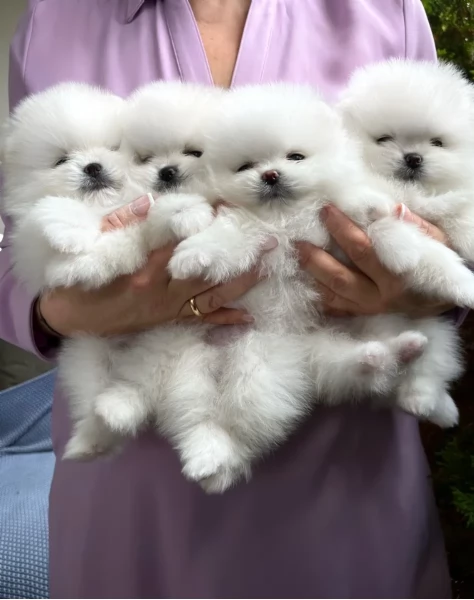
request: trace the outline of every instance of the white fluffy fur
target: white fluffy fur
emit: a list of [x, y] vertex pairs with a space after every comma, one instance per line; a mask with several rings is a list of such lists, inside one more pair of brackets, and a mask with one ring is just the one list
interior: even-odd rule
[[[339, 104], [346, 126], [361, 146], [366, 165], [377, 175], [382, 177], [397, 191], [398, 199], [406, 204], [412, 211], [438, 226], [447, 234], [452, 246], [461, 257], [472, 264], [474, 260], [474, 114], [474, 87], [455, 66], [445, 63], [419, 62], [407, 60], [391, 60], [362, 68], [354, 74]], [[396, 238], [390, 223], [384, 221], [375, 237], [381, 255], [400, 248], [400, 240]], [[434, 321], [441, 343], [444, 337], [448, 346], [458, 348], [460, 343], [454, 325]], [[432, 243], [430, 260], [451, 276], [455, 264], [446, 262], [447, 255], [440, 251], [440, 245]], [[419, 155], [421, 163], [419, 169], [410, 169], [406, 161], [407, 154]], [[415, 243], [407, 247], [413, 258], [419, 251], [419, 245]], [[439, 386], [436, 378], [428, 385], [429, 376], [425, 382], [425, 390]], [[437, 355], [438, 371], [445, 362]], [[422, 273], [424, 265], [419, 264], [414, 275]], [[457, 264], [456, 273], [463, 275]], [[452, 357], [459, 353], [452, 348]], [[421, 290], [434, 291], [427, 286]], [[458, 304], [464, 304], [459, 297]]]
[[[214, 283], [230, 279], [256, 265], [265, 239], [271, 234], [279, 240], [279, 248], [261, 258], [261, 270], [269, 276], [238, 302], [255, 317], [255, 325], [225, 347], [222, 354], [224, 362], [220, 407], [213, 418], [232, 432], [243, 464], [286, 437], [309, 408], [309, 401], [316, 393], [318, 400], [334, 403], [369, 393], [383, 402], [388, 392], [398, 389], [395, 404], [417, 415], [448, 426], [457, 421], [457, 410], [446, 391], [446, 384], [460, 374], [455, 332], [430, 320], [411, 321], [401, 316], [355, 319], [343, 326], [318, 324], [314, 307], [317, 296], [309, 279], [300, 271], [293, 247], [295, 240], [307, 240], [319, 246], [328, 246], [328, 235], [319, 220], [319, 211], [329, 201], [333, 201], [360, 223], [369, 223], [371, 208], [379, 209], [392, 202], [373, 182], [366, 172], [356, 147], [347, 136], [338, 114], [321, 101], [311, 89], [281, 85], [240, 88], [232, 92], [224, 99], [221, 110], [214, 119], [209, 150], [218, 193], [237, 208], [223, 209], [210, 227], [179, 245], [170, 263], [171, 274], [177, 278], [205, 276]], [[276, 171], [282, 185], [272, 188], [263, 182], [264, 173]], [[295, 154], [304, 155], [304, 160], [292, 160]]]
[[[121, 274], [134, 272], [145, 262], [148, 252], [168, 242], [182, 240], [169, 265], [173, 278], [204, 277], [216, 284], [257, 266], [268, 276], [238, 303], [255, 317], [255, 325], [239, 330], [220, 347], [208, 341], [217, 331], [203, 324], [161, 326], [145, 333], [108, 340], [86, 336], [66, 342], [60, 358], [61, 375], [72, 399], [74, 430], [64, 456], [81, 459], [109, 451], [150, 420], [174, 443], [182, 461], [184, 474], [211, 492], [222, 492], [242, 477], [249, 476], [252, 460], [283, 440], [307, 412], [314, 397], [333, 404], [371, 392], [376, 402], [395, 390], [397, 406], [443, 425], [455, 423], [458, 413], [445, 388], [460, 372], [454, 328], [435, 320], [410, 321], [400, 316], [357, 319], [323, 325], [316, 309], [318, 297], [310, 279], [300, 270], [293, 245], [299, 239], [324, 247], [331, 243], [319, 219], [319, 210], [331, 200], [368, 231], [381, 254], [394, 270], [405, 275], [408, 285], [469, 304], [473, 278], [454, 252], [426, 239], [416, 228], [387, 216], [374, 222], [374, 215], [388, 215], [393, 205], [392, 187], [366, 173], [357, 146], [343, 128], [341, 118], [309, 89], [280, 85], [243, 88], [229, 93], [178, 83], [155, 83], [136, 92], [127, 102], [85, 85], [65, 84], [25, 100], [10, 120], [5, 139], [6, 210], [14, 222], [13, 242], [16, 271], [34, 292], [60, 285], [102, 286]], [[109, 233], [99, 231], [102, 215], [148, 191], [158, 197], [145, 223]], [[97, 161], [108, 175], [108, 188], [92, 191], [85, 188], [83, 167]], [[282, 186], [273, 190], [261, 180], [263, 172], [278, 171]], [[221, 209], [214, 220], [211, 203], [219, 195], [235, 206]], [[279, 240], [278, 248], [259, 257], [270, 235]], [[441, 267], [430, 258], [436, 250], [443, 262]], [[173, 174], [159, 177], [165, 167], [173, 167]], [[213, 185], [209, 186], [208, 165], [212, 165]], [[304, 160], [291, 160], [293, 154], [304, 154]], [[69, 160], [55, 167], [62, 155]]]
[[[474, 113], [474, 86], [463, 77], [456, 67], [449, 64], [403, 60], [391, 60], [363, 68], [355, 73], [341, 99], [340, 106], [346, 125], [360, 143], [366, 163], [376, 174], [385, 178], [397, 191], [398, 199], [419, 215], [441, 227], [449, 237], [453, 248], [467, 261], [474, 262]], [[432, 243], [427, 254], [431, 256], [431, 263], [452, 277], [455, 270], [461, 284], [463, 277], [459, 260], [456, 266], [442, 247]], [[405, 156], [417, 154], [422, 162], [420, 168], [414, 170], [407, 167]], [[472, 307], [472, 302], [461, 293], [454, 301]], [[379, 237], [381, 252], [390, 253], [390, 245], [385, 249], [383, 228]], [[417, 269], [417, 279], [424, 284], [427, 277], [420, 278], [422, 268]], [[410, 250], [414, 256], [421, 249], [412, 243]]]
[[[207, 343], [208, 326], [201, 324], [171, 324], [158, 327], [144, 333], [123, 337], [117, 340], [101, 340], [85, 337], [65, 346], [62, 363], [72, 403], [75, 430], [66, 450], [66, 458], [84, 458], [110, 451], [125, 436], [134, 435], [149, 421], [169, 438], [179, 453], [185, 475], [194, 480], [202, 480], [206, 475], [199, 463], [201, 453], [208, 452], [206, 460], [216, 460], [214, 448], [203, 448], [201, 441], [208, 426], [206, 420], [210, 405], [217, 402], [216, 371], [218, 364], [218, 349]], [[130, 238], [137, 247], [144, 238], [148, 248], [158, 248], [167, 242], [181, 240], [206, 228], [213, 220], [212, 195], [209, 190], [205, 135], [206, 123], [221, 92], [213, 89], [179, 83], [154, 83], [138, 90], [127, 102], [123, 112], [123, 139], [121, 149], [127, 159], [129, 179], [134, 190], [152, 190], [158, 196], [145, 224], [137, 228], [139, 237]], [[96, 373], [87, 383], [80, 376], [85, 372]], [[225, 452], [225, 432], [217, 432]], [[169, 176], [169, 167], [174, 168], [174, 177]]]
[[[178, 241], [208, 226], [213, 218], [213, 210], [207, 198], [195, 193], [180, 193], [202, 188], [207, 171], [198, 158], [183, 155], [183, 151], [201, 148], [203, 119], [212, 108], [211, 101], [218, 94], [195, 86], [157, 84], [139, 91], [127, 103], [101, 90], [80, 84], [62, 84], [27, 99], [19, 106], [5, 127], [2, 157], [6, 185], [5, 210], [14, 222], [12, 239], [15, 270], [33, 294], [49, 288], [79, 284], [85, 287], [101, 287], [120, 275], [136, 271], [146, 260], [149, 251], [172, 241]], [[184, 386], [188, 385], [188, 398], [195, 384], [206, 393], [201, 383], [206, 377], [207, 364], [213, 363], [201, 341], [204, 328], [188, 328], [175, 326], [130, 339], [104, 340], [88, 336], [65, 342], [59, 361], [61, 377], [71, 396], [74, 431], [65, 453], [68, 458], [86, 458], [109, 450], [119, 442], [124, 433], [135, 433], [147, 418], [173, 412], [165, 408], [158, 410], [159, 394], [170, 385], [169, 401], [179, 412], [186, 403]], [[100, 224], [102, 216], [150, 190], [160, 194], [144, 223], [108, 233], [101, 233]], [[183, 167], [189, 178], [177, 188], [163, 189], [158, 180], [158, 169], [171, 162]], [[143, 165], [139, 158], [142, 148], [133, 145], [138, 121], [153, 126], [157, 134], [154, 145], [149, 137], [146, 141], [153, 159]], [[184, 352], [194, 352], [199, 359], [201, 373], [188, 380], [182, 371], [174, 371]], [[100, 163], [108, 185], [99, 190], [91, 189], [83, 167], [92, 163]], [[184, 132], [173, 147], [161, 141], [166, 129]], [[179, 423], [179, 416], [163, 419], [165, 430], [169, 421]], [[162, 352], [160, 369], [156, 369], [156, 356]], [[158, 123], [151, 122], [158, 113]], [[160, 122], [165, 125], [156, 131]]]

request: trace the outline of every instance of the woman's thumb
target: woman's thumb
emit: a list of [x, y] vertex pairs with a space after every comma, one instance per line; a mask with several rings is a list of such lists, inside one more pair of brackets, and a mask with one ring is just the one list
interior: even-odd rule
[[123, 228], [129, 225], [145, 220], [150, 208], [154, 203], [153, 195], [149, 193], [138, 198], [131, 203], [120, 208], [103, 218], [101, 231], [105, 232]]

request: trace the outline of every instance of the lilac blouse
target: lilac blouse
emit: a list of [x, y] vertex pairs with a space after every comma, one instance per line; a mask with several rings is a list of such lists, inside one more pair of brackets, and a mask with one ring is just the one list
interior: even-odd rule
[[[448, 598], [450, 591], [445, 555], [416, 419], [390, 410], [376, 412], [363, 407], [318, 408], [285, 445], [257, 466], [252, 480], [221, 496], [209, 496], [182, 477], [178, 460], [168, 443], [151, 432], [130, 443], [121, 456], [85, 464], [57, 461], [50, 499], [51, 597], [55, 598]], [[150, 80], [161, 79], [213, 83], [189, 0], [31, 0], [11, 46], [10, 97], [12, 107], [26, 95], [66, 79], [103, 85], [123, 96]], [[233, 85], [278, 80], [315, 84], [330, 98], [335, 98], [355, 67], [392, 56], [435, 60], [434, 44], [420, 0], [252, 0], [233, 79]], [[46, 355], [50, 350], [31, 327], [31, 298], [11, 274], [7, 224], [4, 249], [0, 254], [0, 337], [31, 351]], [[58, 389], [53, 408], [53, 442], [59, 458], [70, 430], [66, 400]]]

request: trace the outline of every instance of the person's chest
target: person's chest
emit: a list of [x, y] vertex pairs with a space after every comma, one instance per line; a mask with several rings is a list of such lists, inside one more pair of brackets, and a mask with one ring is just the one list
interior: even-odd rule
[[[24, 75], [27, 93], [35, 92], [62, 81], [83, 81], [103, 86], [124, 96], [142, 84], [158, 79], [180, 79], [210, 84], [212, 80], [205, 53], [188, 0], [37, 0], [28, 39], [24, 41], [28, 46]], [[234, 72], [232, 85], [281, 80], [315, 85], [330, 98], [334, 98], [357, 66], [385, 58], [404, 55], [405, 32], [401, 0], [253, 0], [247, 19]]]

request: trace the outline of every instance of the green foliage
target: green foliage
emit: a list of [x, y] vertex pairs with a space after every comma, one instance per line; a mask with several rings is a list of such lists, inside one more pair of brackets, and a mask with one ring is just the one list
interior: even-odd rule
[[468, 527], [474, 528], [474, 487], [471, 486], [470, 490], [466, 492], [462, 492], [462, 491], [456, 488], [453, 489], [453, 502], [459, 513], [464, 516]]
[[461, 67], [470, 78], [474, 80], [474, 0], [422, 0], [432, 28], [440, 58], [451, 61]]
[[453, 436], [445, 445], [440, 453], [437, 467], [434, 478], [438, 500], [442, 508], [449, 508], [450, 504], [454, 506], [468, 527], [474, 528], [474, 425], [465, 427]]

